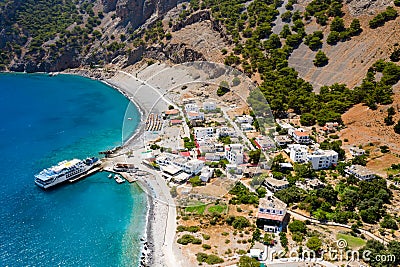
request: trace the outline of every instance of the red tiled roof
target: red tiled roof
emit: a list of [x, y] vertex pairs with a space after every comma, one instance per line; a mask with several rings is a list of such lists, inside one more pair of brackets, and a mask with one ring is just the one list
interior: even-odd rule
[[178, 124], [182, 123], [182, 120], [171, 120], [169, 121], [173, 124]]
[[282, 222], [284, 220], [284, 216], [280, 215], [275, 215], [264, 213], [258, 213], [257, 216], [257, 218], [271, 220], [278, 221]]
[[177, 114], [180, 112], [176, 109], [171, 109], [173, 110], [169, 110], [165, 111], [166, 116], [167, 115], [172, 115]]
[[187, 115], [192, 116], [199, 116], [199, 113], [197, 112], [192, 111], [187, 113], [189, 114]]
[[180, 155], [185, 157], [189, 157], [190, 156], [190, 152], [186, 151], [188, 152], [182, 151], [184, 152], [180, 152]]
[[295, 131], [294, 130], [294, 134], [298, 136], [308, 136], [309, 134], [305, 132]]

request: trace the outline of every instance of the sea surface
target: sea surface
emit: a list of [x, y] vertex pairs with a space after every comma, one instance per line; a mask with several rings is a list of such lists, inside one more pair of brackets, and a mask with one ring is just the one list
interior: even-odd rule
[[[138, 266], [141, 247], [140, 240], [144, 233], [146, 216], [146, 196], [136, 185], [126, 183], [119, 185], [105, 173], [99, 173], [72, 184], [68, 183], [48, 191], [43, 191], [34, 184], [34, 174], [63, 160], [93, 156], [98, 156], [98, 152], [115, 147], [132, 134], [140, 121], [140, 113], [131, 105], [126, 114], [129, 101], [117, 91], [100, 82], [73, 75], [58, 75], [53, 77], [43, 74], [0, 74], [0, 245], [0, 266]], [[132, 118], [127, 122], [126, 117]]]

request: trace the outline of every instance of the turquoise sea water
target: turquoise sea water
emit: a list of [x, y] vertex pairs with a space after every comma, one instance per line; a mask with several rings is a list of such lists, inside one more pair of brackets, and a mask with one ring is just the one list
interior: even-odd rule
[[[62, 75], [52, 77], [42, 74], [0, 74], [0, 220], [0, 266], [137, 266], [140, 252], [140, 241], [145, 227], [146, 201], [145, 194], [135, 185], [126, 183], [118, 186], [113, 179], [107, 179], [107, 173], [100, 173], [72, 184], [66, 184], [49, 191], [44, 191], [34, 185], [34, 174], [65, 159], [80, 158], [97, 155], [99, 151], [106, 150], [122, 143], [122, 128], [128, 101], [118, 92], [100, 82], [76, 76]], [[130, 125], [124, 125], [125, 129], [135, 130], [140, 120], [140, 115], [135, 108], [129, 108]]]

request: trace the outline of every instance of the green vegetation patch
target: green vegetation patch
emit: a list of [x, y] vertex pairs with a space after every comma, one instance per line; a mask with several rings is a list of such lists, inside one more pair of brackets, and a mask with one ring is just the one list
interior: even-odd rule
[[353, 249], [355, 248], [359, 248], [365, 245], [366, 243], [366, 241], [358, 237], [356, 237], [349, 235], [341, 233], [338, 233], [336, 237], [339, 241], [339, 239], [343, 239], [347, 242], [348, 246], [352, 248]]
[[209, 206], [207, 210], [208, 210], [209, 213], [217, 213], [222, 214], [220, 213], [226, 212], [227, 208], [227, 205], [221, 204], [217, 205], [213, 205]]
[[204, 213], [207, 205], [200, 202], [199, 204], [189, 206], [185, 208], [185, 212], [189, 213], [193, 213], [201, 215]]

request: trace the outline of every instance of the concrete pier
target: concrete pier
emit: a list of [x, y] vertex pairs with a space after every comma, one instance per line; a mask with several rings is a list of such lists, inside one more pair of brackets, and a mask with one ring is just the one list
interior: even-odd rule
[[102, 170], [103, 169], [102, 165], [98, 165], [100, 166], [95, 167], [84, 173], [73, 179], [69, 180], [67, 180], [71, 183], [72, 183], [85, 178], [98, 172]]

